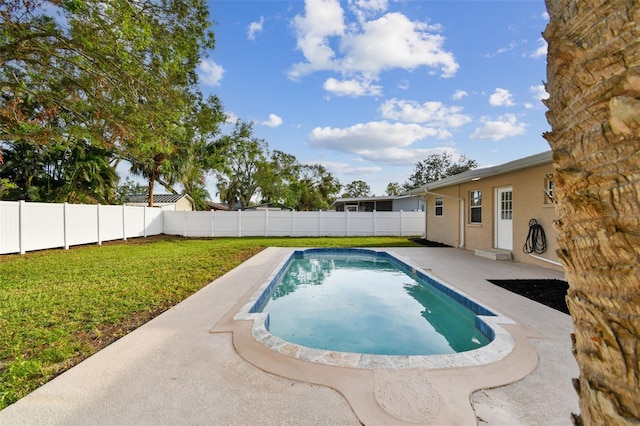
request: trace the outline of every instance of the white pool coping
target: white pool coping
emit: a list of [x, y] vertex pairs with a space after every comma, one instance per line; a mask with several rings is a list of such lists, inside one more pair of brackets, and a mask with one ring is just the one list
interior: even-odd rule
[[234, 317], [234, 320], [253, 320], [251, 332], [254, 339], [266, 347], [282, 355], [310, 362], [327, 365], [363, 369], [412, 369], [416, 368], [435, 369], [479, 366], [496, 362], [510, 354], [516, 345], [513, 336], [500, 324], [516, 324], [513, 320], [499, 313], [494, 309], [481, 303], [454, 286], [430, 275], [428, 271], [415, 265], [409, 260], [387, 250], [365, 249], [372, 253], [384, 253], [407, 266], [414, 272], [420, 270], [424, 275], [450, 289], [467, 299], [491, 311], [496, 315], [476, 315], [492, 329], [494, 337], [490, 343], [478, 349], [453, 354], [433, 355], [379, 355], [332, 351], [307, 347], [289, 342], [270, 333], [268, 329], [268, 312], [251, 312], [251, 311], [281, 272], [296, 250], [292, 250], [290, 255], [285, 257], [280, 263], [275, 266], [271, 273]]

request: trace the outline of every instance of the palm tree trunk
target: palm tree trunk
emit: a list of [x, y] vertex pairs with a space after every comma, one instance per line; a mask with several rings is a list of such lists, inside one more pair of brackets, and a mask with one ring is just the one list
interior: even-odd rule
[[148, 195], [148, 207], [153, 207], [154, 201], [154, 191], [155, 179], [152, 177], [149, 178]]
[[544, 135], [553, 150], [559, 254], [565, 266], [570, 288], [567, 299], [574, 325], [574, 349], [581, 376], [574, 382], [580, 396], [581, 415], [573, 417], [576, 423], [599, 425], [640, 424], [640, 76], [640, 2], [636, 0], [546, 0], [550, 21], [543, 35], [548, 42], [547, 89], [549, 93], [547, 117], [553, 131]]

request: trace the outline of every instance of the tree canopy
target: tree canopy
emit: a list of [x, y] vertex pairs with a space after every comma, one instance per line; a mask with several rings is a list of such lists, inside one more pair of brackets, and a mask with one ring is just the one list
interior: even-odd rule
[[478, 164], [475, 160], [469, 159], [462, 154], [456, 161], [451, 154], [445, 152], [441, 154], [431, 154], [424, 160], [416, 163], [414, 170], [408, 181], [404, 183], [404, 191], [417, 188], [429, 183], [476, 168]]
[[[62, 2], [55, 0], [7, 0], [2, 6], [0, 34], [0, 151], [3, 157], [18, 158], [21, 152], [30, 151], [35, 157], [30, 166], [37, 175], [13, 182], [15, 162], [5, 161], [0, 167], [0, 177], [16, 186], [8, 194], [50, 201], [86, 199], [113, 201], [114, 179], [94, 179], [101, 174], [114, 174], [115, 166], [123, 159], [132, 163], [132, 170], [149, 179], [150, 196], [155, 181], [178, 182], [187, 175], [188, 165], [202, 151], [192, 150], [194, 140], [215, 134], [221, 117], [221, 105], [216, 99], [203, 100], [197, 86], [196, 67], [204, 50], [214, 48], [214, 36], [210, 30], [206, 3], [202, 0], [146, 0], [135, 2], [124, 0], [71, 0]], [[93, 162], [96, 173], [90, 178], [96, 181], [86, 190], [68, 180], [72, 173], [53, 172], [45, 165], [62, 152], [77, 153], [84, 151], [103, 156]], [[64, 168], [77, 169], [79, 165], [67, 164], [79, 156], [66, 156]], [[50, 187], [39, 185], [40, 179], [58, 182]], [[59, 189], [75, 186], [81, 195]]]
[[300, 164], [295, 156], [277, 150], [270, 152], [266, 141], [253, 137], [253, 123], [238, 120], [231, 134], [221, 138], [226, 147], [225, 156], [228, 163], [216, 173], [218, 193], [221, 201], [228, 203], [231, 209], [248, 207], [254, 198], [264, 203], [279, 203], [298, 210], [309, 210], [328, 209], [339, 193], [342, 184], [325, 168], [318, 164]]
[[341, 197], [346, 198], [367, 197], [371, 195], [371, 190], [369, 185], [365, 182], [361, 180], [356, 180], [344, 186], [344, 190]]

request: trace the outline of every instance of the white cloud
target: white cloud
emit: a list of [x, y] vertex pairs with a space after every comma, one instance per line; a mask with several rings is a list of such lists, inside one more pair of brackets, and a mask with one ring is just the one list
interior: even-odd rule
[[403, 79], [403, 80], [399, 82], [397, 87], [402, 90], [407, 90], [411, 87], [409, 81], [405, 79]]
[[474, 140], [481, 139], [488, 139], [498, 141], [508, 137], [516, 136], [524, 134], [526, 129], [526, 124], [518, 122], [517, 118], [515, 114], [505, 114], [496, 120], [492, 120], [487, 118], [482, 118], [482, 126], [476, 129], [474, 133], [469, 137]]
[[[484, 55], [485, 58], [492, 58], [502, 54], [513, 50], [518, 46], [517, 42], [511, 41], [508, 46], [498, 48], [495, 53], [491, 53], [487, 54]], [[514, 32], [513, 28], [509, 28]]]
[[451, 127], [459, 127], [472, 121], [471, 117], [462, 113], [463, 108], [455, 106], [451, 107], [447, 107], [440, 102], [433, 101], [420, 104], [414, 101], [391, 99], [383, 103], [380, 108], [383, 118], [415, 123], [425, 123], [429, 125], [448, 128]]
[[538, 40], [539, 46], [536, 50], [529, 55], [529, 57], [534, 58], [546, 57], [547, 53], [547, 47], [548, 47], [547, 43], [543, 38], [539, 38]]
[[343, 10], [340, 5], [339, 0], [306, 0], [305, 5], [305, 16], [296, 15], [293, 21], [293, 26], [295, 30], [297, 39], [297, 45], [308, 62], [295, 64], [289, 72], [290, 78], [296, 79], [316, 70], [328, 70], [337, 68], [333, 61], [335, 54], [330, 45], [330, 37], [341, 36], [345, 30]]
[[297, 46], [307, 61], [294, 64], [287, 73], [291, 79], [298, 79], [308, 74], [318, 71], [332, 71], [337, 72], [351, 80], [364, 81], [377, 80], [380, 73], [386, 70], [397, 68], [411, 70], [424, 66], [439, 71], [442, 77], [451, 77], [456, 73], [459, 67], [453, 54], [443, 49], [445, 38], [438, 33], [442, 27], [418, 21], [412, 21], [401, 13], [388, 13], [377, 19], [365, 20], [368, 16], [385, 11], [388, 3], [382, 0], [361, 1], [353, 0], [349, 3], [352, 9], [360, 12], [358, 22], [345, 22], [345, 15], [338, 0], [306, 0], [305, 5], [305, 16], [298, 15], [292, 20], [297, 40]]
[[265, 121], [261, 122], [261, 124], [270, 127], [274, 128], [280, 126], [283, 122], [282, 118], [275, 114], [269, 114], [269, 119]]
[[225, 71], [223, 67], [208, 59], [203, 59], [198, 68], [198, 74], [203, 84], [210, 86], [220, 86], [222, 78]]
[[263, 30], [264, 18], [262, 15], [259, 22], [252, 22], [249, 24], [248, 31], [248, 39], [251, 40], [255, 40], [255, 37], [256, 33], [260, 32]]
[[225, 124], [232, 124], [236, 123], [239, 118], [237, 115], [232, 112], [225, 112], [225, 115], [226, 119]]
[[383, 171], [381, 167], [374, 166], [368, 167], [354, 167], [347, 163], [331, 162], [320, 162], [326, 169], [332, 173], [338, 174], [351, 175], [374, 174]]
[[339, 81], [334, 78], [328, 78], [322, 87], [327, 91], [332, 93], [337, 96], [351, 96], [355, 97], [360, 96], [375, 96], [381, 94], [381, 86], [377, 85], [373, 85], [371, 81], [345, 80]]
[[468, 96], [468, 92], [467, 92], [463, 90], [456, 90], [453, 95], [452, 98], [454, 100], [460, 100]]
[[531, 86], [529, 89], [529, 92], [532, 93], [533, 97], [538, 100], [547, 99], [549, 98], [549, 94], [546, 90], [544, 85], [543, 84], [535, 86]]
[[317, 127], [313, 129], [309, 135], [310, 145], [356, 155], [365, 160], [392, 163], [413, 164], [415, 159], [424, 155], [425, 150], [407, 148], [415, 142], [430, 137], [436, 137], [440, 134], [439, 130], [426, 127], [416, 124], [390, 123], [386, 121], [362, 123], [346, 128]]
[[410, 70], [423, 66], [440, 69], [442, 77], [450, 77], [454, 75], [459, 67], [452, 53], [443, 50], [444, 37], [433, 32], [439, 28], [422, 22], [409, 20], [405, 15], [398, 13], [389, 13], [376, 20], [370, 21], [363, 24], [360, 31], [355, 31], [345, 34], [342, 38], [340, 48], [345, 54], [341, 61], [341, 69], [348, 71], [353, 71], [376, 74], [386, 69], [401, 68]]
[[490, 105], [495, 106], [511, 106], [515, 105], [513, 101], [513, 96], [508, 90], [500, 88], [496, 88], [495, 92], [489, 97], [489, 101]]
[[388, 6], [388, 0], [349, 0], [348, 3], [352, 11], [357, 17], [359, 22], [364, 22], [366, 18], [375, 14], [386, 11]]

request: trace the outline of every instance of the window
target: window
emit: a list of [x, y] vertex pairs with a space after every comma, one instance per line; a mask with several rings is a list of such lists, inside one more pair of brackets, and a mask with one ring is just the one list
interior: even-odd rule
[[500, 193], [501, 197], [500, 204], [501, 202], [500, 209], [501, 220], [511, 220], [513, 217], [513, 206], [512, 191], [502, 191], [498, 193]]
[[435, 216], [443, 216], [443, 197], [436, 197], [435, 200]]
[[393, 202], [390, 200], [386, 201], [377, 201], [375, 209], [378, 211], [392, 211], [393, 209]]
[[480, 190], [470, 191], [470, 223], [481, 223], [482, 215], [482, 191]]
[[544, 190], [545, 194], [544, 201], [545, 204], [553, 204], [554, 200], [554, 189], [555, 185], [553, 179], [553, 175], [551, 174], [547, 174], [545, 180], [545, 186]]

